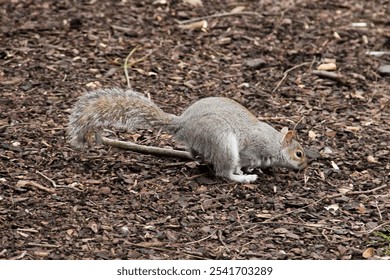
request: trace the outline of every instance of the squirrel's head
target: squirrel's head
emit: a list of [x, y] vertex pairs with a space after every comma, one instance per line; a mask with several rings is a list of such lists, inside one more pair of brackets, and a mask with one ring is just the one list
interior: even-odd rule
[[281, 152], [283, 160], [283, 166], [298, 170], [305, 168], [307, 164], [307, 159], [303, 148], [297, 141], [293, 139], [295, 135], [295, 131], [290, 131], [286, 128], [283, 128], [281, 132], [282, 132], [283, 136], [282, 143], [282, 150]]

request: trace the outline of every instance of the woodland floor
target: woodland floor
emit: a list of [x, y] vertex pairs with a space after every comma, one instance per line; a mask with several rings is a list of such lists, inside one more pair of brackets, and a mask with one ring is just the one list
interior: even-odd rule
[[[385, 0], [367, 1], [308, 1], [203, 1], [203, 6], [193, 7], [180, 1], [75, 1], [11, 0], [0, 3], [0, 258], [7, 259], [339, 259], [388, 258], [390, 254], [390, 190], [389, 186], [390, 76], [379, 71], [380, 66], [390, 64], [390, 55], [374, 56], [369, 51], [390, 51], [390, 2]], [[297, 173], [283, 169], [268, 170], [253, 184], [232, 183], [215, 177], [206, 164], [137, 154], [105, 146], [93, 146], [82, 151], [71, 149], [65, 136], [69, 110], [83, 92], [100, 87], [127, 87], [123, 67], [125, 59], [135, 46], [140, 46], [130, 57], [129, 80], [133, 89], [147, 94], [166, 111], [178, 114], [194, 101], [207, 96], [225, 96], [235, 99], [277, 129], [287, 126], [293, 128], [298, 121], [298, 140], [310, 151], [311, 161], [306, 171]], [[111, 137], [145, 144], [183, 148], [166, 134], [155, 131], [138, 131], [130, 133], [119, 132]], [[208, 18], [206, 24], [182, 25], [178, 21], [240, 9], [259, 13]], [[313, 70], [335, 60], [337, 67], [335, 80], [316, 75]]]

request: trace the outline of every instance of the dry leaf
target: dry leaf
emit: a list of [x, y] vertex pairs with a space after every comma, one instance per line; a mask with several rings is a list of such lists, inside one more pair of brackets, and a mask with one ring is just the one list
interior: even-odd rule
[[331, 154], [334, 152], [331, 150], [332, 149], [327, 146], [325, 146], [322, 152], [325, 154]]
[[335, 63], [326, 63], [319, 65], [317, 68], [317, 70], [326, 71], [334, 71], [338, 68], [337, 67]]
[[180, 25], [179, 27], [183, 29], [190, 30], [202, 29], [202, 30], [207, 28], [208, 24], [206, 20], [201, 20], [199, 21], [187, 24]]
[[268, 219], [272, 217], [272, 215], [267, 213], [262, 213], [264, 214], [257, 214], [255, 215], [257, 218]]
[[361, 91], [355, 91], [355, 92], [350, 94], [352, 98], [361, 99], [359, 100], [363, 100], [367, 99], [363, 96], [363, 92]]
[[325, 181], [326, 177], [325, 179], [325, 173], [322, 171], [320, 171], [319, 174], [321, 178], [321, 180]]
[[230, 11], [233, 13], [238, 13], [243, 11], [243, 9], [244, 11], [246, 7], [244, 6], [238, 6], [234, 8]]
[[331, 162], [332, 168], [337, 171], [340, 170], [336, 163], [332, 161]]
[[368, 248], [364, 251], [362, 255], [363, 257], [363, 258], [367, 259], [372, 257], [373, 255], [374, 257], [374, 249], [370, 247]]
[[334, 34], [335, 39], [340, 40], [341, 38], [338, 32], [334, 31], [333, 36]]
[[327, 209], [325, 210], [332, 211], [337, 211], [339, 208], [338, 204], [332, 204], [323, 208]]
[[188, 4], [192, 6], [203, 6], [203, 4], [202, 0], [183, 0], [184, 5], [185, 4]]
[[360, 127], [352, 126], [346, 126], [345, 129], [346, 131], [351, 132], [356, 132], [360, 130], [361, 129]]
[[308, 132], [308, 134], [309, 138], [313, 140], [317, 137], [316, 133], [311, 130]]
[[328, 129], [325, 133], [326, 136], [332, 138], [336, 136], [336, 131], [330, 130]]
[[86, 87], [92, 90], [102, 87], [102, 85], [99, 81], [96, 81], [88, 83], [87, 82]]
[[367, 157], [367, 161], [371, 163], [378, 163], [378, 160], [374, 157], [370, 155], [370, 156]]
[[343, 188], [339, 188], [338, 190], [341, 194], [345, 194], [353, 190], [351, 189], [353, 188], [349, 188], [345, 187]]
[[98, 227], [96, 223], [92, 223], [90, 226], [91, 230], [95, 233], [99, 232], [98, 231]]
[[286, 228], [277, 228], [273, 230], [274, 233], [283, 234], [285, 234], [289, 232]]
[[362, 214], [366, 213], [366, 209], [364, 205], [360, 203], [358, 207], [357, 208], [358, 211]]
[[137, 142], [137, 141], [141, 136], [142, 135], [136, 133], [129, 136], [132, 138], [133, 142]]

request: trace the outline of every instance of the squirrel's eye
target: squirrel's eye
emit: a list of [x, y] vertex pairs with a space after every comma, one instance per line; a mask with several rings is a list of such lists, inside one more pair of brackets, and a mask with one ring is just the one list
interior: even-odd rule
[[303, 155], [301, 151], [297, 151], [296, 154], [297, 157], [300, 158], [303, 156]]

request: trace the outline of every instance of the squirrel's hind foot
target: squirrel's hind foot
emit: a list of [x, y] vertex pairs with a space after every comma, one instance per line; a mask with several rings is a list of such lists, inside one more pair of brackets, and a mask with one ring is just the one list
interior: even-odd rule
[[250, 175], [245, 175], [229, 174], [228, 178], [233, 181], [241, 183], [249, 183], [253, 182], [257, 180], [257, 175], [252, 174]]

